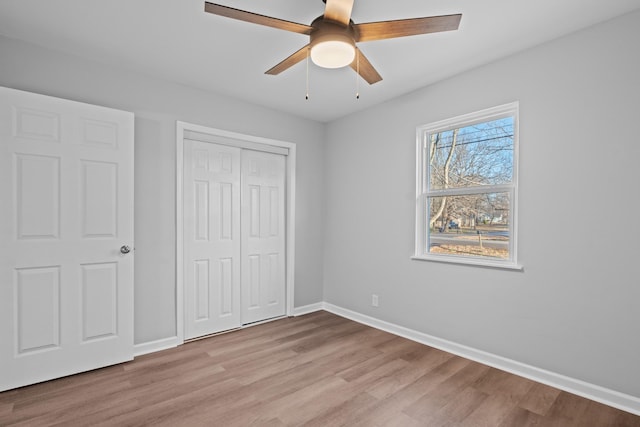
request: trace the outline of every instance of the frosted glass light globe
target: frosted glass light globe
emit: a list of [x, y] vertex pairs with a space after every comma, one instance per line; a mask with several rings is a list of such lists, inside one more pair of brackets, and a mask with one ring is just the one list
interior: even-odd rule
[[355, 57], [355, 49], [352, 43], [339, 40], [329, 40], [325, 41], [322, 41], [312, 46], [310, 54], [312, 61], [317, 65], [324, 68], [340, 68], [348, 65], [352, 63]]

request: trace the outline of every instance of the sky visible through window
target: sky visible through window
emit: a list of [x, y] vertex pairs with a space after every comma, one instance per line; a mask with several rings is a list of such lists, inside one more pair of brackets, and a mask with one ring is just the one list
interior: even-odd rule
[[503, 184], [511, 182], [513, 178], [513, 116], [461, 128], [449, 130], [429, 135], [430, 153], [430, 190], [453, 188]]

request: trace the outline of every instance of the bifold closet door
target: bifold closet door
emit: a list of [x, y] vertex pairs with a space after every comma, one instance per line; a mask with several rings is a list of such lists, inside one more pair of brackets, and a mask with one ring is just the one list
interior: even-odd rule
[[241, 289], [242, 323], [246, 324], [284, 315], [286, 290], [285, 269], [285, 156], [263, 152], [244, 150], [242, 154], [242, 241], [241, 245], [242, 259]]
[[241, 326], [240, 291], [240, 242], [240, 211], [241, 149], [228, 146], [185, 140], [184, 149], [184, 262], [185, 340]]
[[285, 156], [204, 142], [184, 140], [184, 262], [185, 340], [239, 327], [246, 324], [284, 315], [286, 287], [285, 276]]

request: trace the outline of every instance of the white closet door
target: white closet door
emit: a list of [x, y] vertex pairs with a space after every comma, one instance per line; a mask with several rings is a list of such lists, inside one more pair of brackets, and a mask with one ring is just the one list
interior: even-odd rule
[[184, 142], [184, 204], [185, 338], [189, 339], [241, 326], [240, 295], [240, 185], [241, 171], [240, 148], [188, 140]]
[[286, 290], [285, 269], [285, 157], [281, 155], [248, 150], [243, 150], [242, 156], [242, 323], [246, 324], [284, 315]]
[[0, 87], [0, 391], [133, 359], [133, 136], [134, 116], [130, 113]]

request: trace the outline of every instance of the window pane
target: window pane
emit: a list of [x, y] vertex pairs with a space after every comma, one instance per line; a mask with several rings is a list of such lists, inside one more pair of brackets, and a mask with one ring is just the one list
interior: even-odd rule
[[513, 158], [514, 124], [513, 116], [500, 119], [436, 133], [427, 134], [430, 177], [430, 190], [440, 189], [470, 187], [511, 183], [513, 175]]
[[509, 193], [488, 193], [460, 196], [434, 197], [428, 198], [427, 203], [429, 239], [428, 250], [429, 254], [436, 254], [503, 259], [509, 259], [510, 228], [508, 223], [511, 203]]

